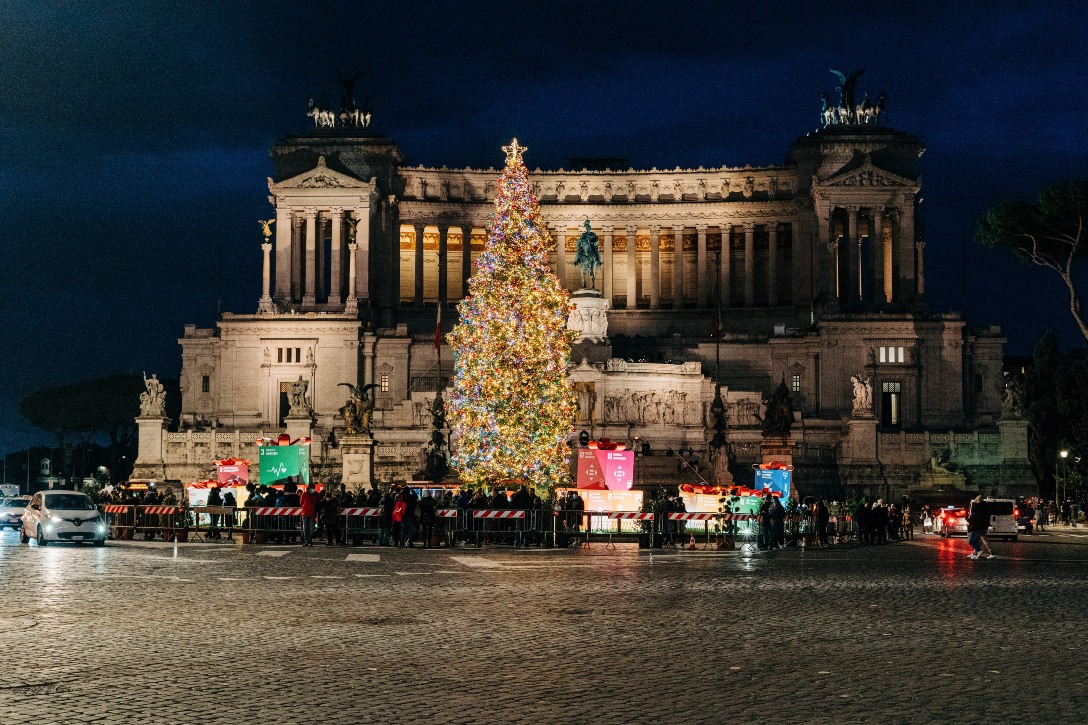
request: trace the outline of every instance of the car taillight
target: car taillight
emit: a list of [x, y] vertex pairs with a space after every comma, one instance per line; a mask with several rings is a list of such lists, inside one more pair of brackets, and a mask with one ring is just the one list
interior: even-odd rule
[[1019, 517], [1020, 515], [1020, 511], [1018, 508], [1014, 508], [1013, 514], [1015, 517]]

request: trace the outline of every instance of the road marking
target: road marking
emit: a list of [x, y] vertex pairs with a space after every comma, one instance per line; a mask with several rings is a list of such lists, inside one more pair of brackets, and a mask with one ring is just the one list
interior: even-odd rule
[[357, 574], [359, 573], [353, 575], [358, 578], [379, 577], [386, 577], [391, 575], [389, 574]]
[[397, 571], [393, 573], [398, 576], [405, 576], [424, 575], [428, 575], [434, 573], [429, 571], [417, 572], [405, 572]]
[[310, 578], [321, 579], [343, 579], [344, 577], [336, 575], [311, 575]]
[[437, 573], [441, 574], [464, 575], [471, 573], [466, 571], [460, 570], [437, 570], [436, 574]]
[[267, 575], [262, 578], [270, 580], [289, 580], [297, 578], [292, 576], [267, 576]]
[[286, 550], [271, 550], [269, 551], [261, 551], [257, 553], [258, 556], [277, 557], [283, 557], [290, 552]]
[[478, 556], [472, 557], [458, 556], [451, 556], [449, 559], [464, 566], [489, 569], [504, 568], [504, 564]]
[[225, 577], [218, 577], [218, 580], [223, 581], [256, 581], [256, 578], [247, 578]]
[[376, 563], [380, 561], [380, 555], [376, 554], [359, 554], [353, 553], [346, 556], [346, 561], [351, 561], [372, 563]]

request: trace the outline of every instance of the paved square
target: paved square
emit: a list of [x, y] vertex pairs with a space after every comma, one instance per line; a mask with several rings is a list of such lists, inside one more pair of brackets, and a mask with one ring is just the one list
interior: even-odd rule
[[106, 548], [19, 545], [14, 533], [0, 535], [0, 632], [6, 655], [0, 662], [0, 721], [7, 723], [531, 722], [535, 723], [718, 722], [1083, 722], [1085, 716], [1084, 603], [1088, 594], [1088, 541], [1077, 531], [993, 544], [1000, 559], [969, 562], [964, 540], [920, 539], [914, 543], [746, 554], [733, 552], [641, 551], [630, 545], [575, 550], [332, 548], [265, 549], [226, 542], [216, 546], [111, 542]]

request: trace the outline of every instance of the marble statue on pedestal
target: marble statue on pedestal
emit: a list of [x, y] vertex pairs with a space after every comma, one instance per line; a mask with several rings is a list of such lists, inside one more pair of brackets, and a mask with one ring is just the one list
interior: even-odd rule
[[164, 387], [154, 373], [149, 380], [145, 371], [143, 378], [146, 390], [140, 394], [140, 416], [145, 417], [163, 417], [165, 413], [165, 401], [166, 393]]
[[602, 262], [599, 250], [597, 235], [591, 231], [590, 221], [586, 219], [584, 223], [584, 230], [577, 242], [577, 252], [573, 265], [580, 268], [583, 289], [595, 289], [595, 271], [602, 266]]
[[351, 395], [347, 402], [338, 410], [345, 424], [347, 435], [371, 435], [371, 423], [374, 407], [374, 403], [369, 394], [370, 390], [378, 386], [372, 383], [359, 388], [349, 383], [340, 383], [339, 386], [345, 386], [349, 388]]
[[853, 385], [853, 410], [854, 414], [871, 414], [872, 410], [872, 388], [870, 380], [858, 374], [851, 376], [851, 381]]
[[288, 415], [292, 417], [301, 416], [305, 416], [310, 414], [310, 408], [306, 398], [309, 385], [309, 381], [303, 379], [301, 374], [297, 381], [293, 381], [289, 385], [288, 391], [289, 411]]

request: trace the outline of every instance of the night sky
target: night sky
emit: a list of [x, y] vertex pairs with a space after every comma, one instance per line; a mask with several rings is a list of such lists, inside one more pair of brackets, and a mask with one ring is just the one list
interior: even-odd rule
[[975, 246], [973, 224], [993, 202], [1012, 197], [1032, 198], [1042, 185], [1088, 174], [1088, 7], [1082, 3], [608, 2], [203, 2], [10, 0], [0, 5], [0, 281], [5, 309], [0, 335], [0, 451], [50, 440], [17, 416], [17, 400], [35, 388], [128, 370], [177, 377], [183, 324], [213, 325], [218, 310], [253, 313], [260, 293], [260, 219], [271, 216], [265, 179], [271, 172], [268, 150], [276, 138], [307, 130], [307, 98], [339, 100], [336, 73], [363, 73], [355, 92], [372, 100], [374, 130], [394, 138], [410, 164], [500, 167], [502, 146], [515, 136], [529, 147], [527, 166], [555, 169], [577, 156], [628, 156], [637, 168], [781, 164], [794, 139], [817, 128], [821, 92], [837, 97], [830, 69], [866, 71], [858, 88], [887, 91], [890, 126], [921, 136], [928, 149], [922, 161], [927, 264], [926, 281], [933, 310], [965, 309], [971, 326], [1000, 325], [1009, 339], [1007, 353], [1027, 353], [1046, 326], [1056, 330], [1064, 347], [1081, 346], [1058, 277], [1018, 266], [1010, 256]]

